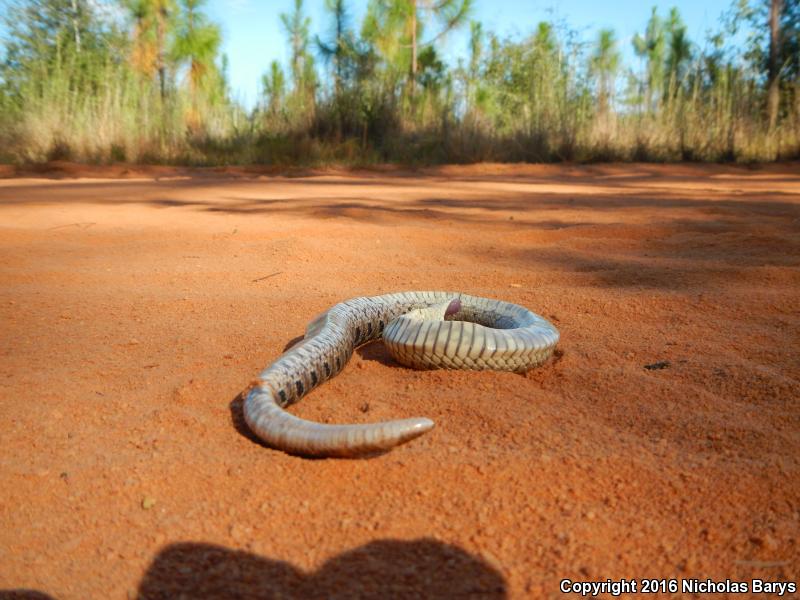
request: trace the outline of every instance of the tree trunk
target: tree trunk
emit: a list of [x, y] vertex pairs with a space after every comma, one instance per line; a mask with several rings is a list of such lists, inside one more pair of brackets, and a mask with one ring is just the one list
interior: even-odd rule
[[769, 47], [768, 80], [768, 94], [767, 103], [769, 123], [770, 129], [774, 128], [777, 122], [779, 108], [780, 94], [780, 79], [779, 75], [780, 67], [780, 17], [783, 5], [783, 0], [771, 0], [770, 4], [769, 19], [770, 40]]
[[337, 3], [336, 16], [336, 41], [335, 52], [333, 56], [335, 72], [335, 95], [338, 101], [341, 95], [341, 85], [343, 73], [343, 68], [342, 59], [345, 47], [344, 34], [343, 10], [341, 2]]
[[412, 63], [411, 61], [411, 92], [413, 97], [415, 89], [417, 70], [417, 0], [412, 0], [411, 31]]
[[294, 32], [292, 39], [292, 63], [295, 93], [300, 93], [302, 85], [301, 56], [301, 45], [302, 41], [298, 32]]
[[157, 10], [157, 68], [159, 77], [160, 91], [162, 99], [166, 97], [166, 75], [165, 52], [165, 31], [166, 7], [160, 6]]
[[72, 19], [74, 34], [74, 38], [76, 46], [76, 51], [79, 55], [81, 51], [81, 40], [79, 26], [78, 21], [79, 13], [78, 9], [77, 0], [72, 0]]

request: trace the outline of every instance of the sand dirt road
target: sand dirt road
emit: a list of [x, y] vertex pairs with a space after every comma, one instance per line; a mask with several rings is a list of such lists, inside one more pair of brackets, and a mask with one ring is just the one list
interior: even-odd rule
[[[33, 590], [56, 598], [285, 597], [558, 597], [560, 579], [670, 578], [799, 580], [800, 564], [800, 164], [758, 168], [636, 165], [443, 167], [410, 174], [396, 171], [306, 173], [294, 178], [240, 171], [81, 169], [64, 164], [41, 175], [0, 179], [0, 589]], [[408, 289], [451, 289], [518, 302], [554, 321], [563, 335], [555, 361], [527, 374], [411, 371], [394, 364], [379, 343], [359, 349], [344, 372], [292, 408], [297, 415], [326, 422], [364, 422], [427, 415], [438, 424], [431, 434], [370, 460], [305, 460], [266, 448], [250, 438], [241, 418], [241, 391], [299, 335], [310, 318], [342, 299]]]

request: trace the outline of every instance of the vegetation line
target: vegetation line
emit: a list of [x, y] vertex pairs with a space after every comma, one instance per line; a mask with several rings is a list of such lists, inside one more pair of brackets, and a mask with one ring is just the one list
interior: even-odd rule
[[[6, 24], [0, 60], [0, 162], [26, 163], [62, 159], [99, 163], [127, 162], [199, 165], [363, 165], [381, 163], [427, 164], [479, 162], [639, 160], [768, 161], [800, 157], [800, 0], [737, 0], [703, 41], [691, 41], [677, 8], [661, 14], [656, 8], [633, 41], [637, 65], [625, 65], [615, 31], [605, 28], [587, 40], [562, 23], [542, 22], [522, 38], [501, 38], [471, 18], [474, 0], [371, 0], [362, 23], [352, 23], [345, 0], [324, 0], [328, 21], [315, 36], [301, 0], [295, 0], [292, 12], [279, 15], [291, 53], [286, 67], [273, 60], [262, 77], [262, 97], [251, 111], [236, 103], [230, 90], [220, 28], [204, 14], [205, 0], [0, 0]], [[469, 51], [454, 65], [446, 65], [439, 52], [448, 31], [469, 27]]]

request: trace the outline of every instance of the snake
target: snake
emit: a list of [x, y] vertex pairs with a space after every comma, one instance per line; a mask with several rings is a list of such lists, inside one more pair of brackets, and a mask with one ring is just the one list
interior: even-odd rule
[[373, 340], [382, 339], [391, 356], [402, 365], [416, 369], [448, 369], [495, 370], [521, 372], [542, 364], [551, 356], [560, 337], [558, 330], [546, 319], [517, 304], [457, 292], [413, 291], [354, 298], [338, 303], [312, 320], [307, 326], [303, 339], [285, 352], [264, 370], [246, 395], [243, 410], [247, 426], [268, 446], [295, 455], [318, 457], [354, 457], [384, 452], [423, 435], [435, 426], [429, 418], [418, 417], [367, 424], [324, 424], [303, 419], [289, 413], [286, 408], [341, 371], [357, 347]]

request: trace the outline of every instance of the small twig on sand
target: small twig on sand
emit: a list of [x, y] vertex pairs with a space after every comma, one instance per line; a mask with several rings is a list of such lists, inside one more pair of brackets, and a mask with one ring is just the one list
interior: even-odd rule
[[746, 560], [738, 560], [734, 561], [737, 565], [746, 566], [757, 568], [772, 568], [781, 567], [787, 565], [790, 561], [768, 561]]
[[672, 364], [668, 361], [661, 361], [655, 363], [644, 365], [644, 369], [649, 370], [657, 370], [669, 368]]
[[282, 273], [282, 272], [279, 271], [256, 279], [253, 279], [252, 282], [257, 282], [273, 277]]
[[52, 227], [47, 230], [54, 230], [74, 226], [80, 227], [82, 229], [86, 229], [96, 224], [96, 222], [78, 222], [74, 223], [71, 223]]

